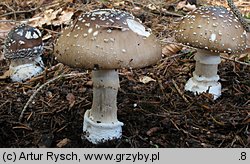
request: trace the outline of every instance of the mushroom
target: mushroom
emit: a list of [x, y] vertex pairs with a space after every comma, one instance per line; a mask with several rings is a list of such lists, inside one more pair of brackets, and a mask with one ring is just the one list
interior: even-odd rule
[[41, 32], [36, 28], [29, 26], [30, 25], [21, 24], [21, 25], [14, 27], [8, 34], [6, 40], [5, 38], [4, 46], [3, 51], [4, 49], [4, 55], [6, 59], [10, 60], [10, 64], [9, 69], [10, 77], [13, 82], [20, 82], [25, 81], [31, 78], [32, 77], [37, 75], [43, 71], [44, 65], [42, 60], [41, 55], [43, 51], [43, 45]]
[[85, 13], [79, 16], [78, 19], [71, 23], [71, 26], [65, 28], [58, 40], [55, 47], [55, 56], [58, 61], [73, 67], [89, 69], [92, 70], [93, 92], [93, 99], [92, 108], [84, 113], [83, 131], [86, 133], [85, 137], [91, 142], [95, 144], [109, 140], [121, 138], [123, 123], [117, 120], [117, 96], [119, 85], [119, 78], [117, 69], [124, 68], [139, 68], [155, 64], [161, 57], [161, 47], [158, 42], [156, 37], [151, 33], [150, 29], [146, 29], [134, 16], [126, 12], [112, 9], [101, 9]]
[[209, 7], [202, 7], [198, 8], [189, 14], [184, 17], [180, 23], [178, 28], [176, 32], [176, 37], [177, 41], [189, 46], [197, 48], [197, 52], [194, 58], [196, 60], [195, 71], [193, 72], [193, 76], [188, 81], [185, 86], [185, 90], [191, 91], [195, 94], [205, 92], [211, 93], [216, 100], [221, 94], [221, 85], [218, 81], [219, 77], [217, 74], [218, 69], [218, 65], [221, 61], [220, 57], [220, 53], [240, 53], [246, 49], [246, 32], [236, 16], [230, 11], [223, 7], [215, 6], [211, 6]]

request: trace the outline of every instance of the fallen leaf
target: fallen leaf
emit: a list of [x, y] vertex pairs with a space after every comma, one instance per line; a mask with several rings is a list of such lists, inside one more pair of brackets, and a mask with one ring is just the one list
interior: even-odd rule
[[123, 6], [125, 5], [125, 1], [117, 1], [119, 2], [115, 2], [112, 4], [116, 7]]
[[72, 93], [68, 93], [66, 97], [66, 98], [69, 102], [70, 106], [69, 108], [72, 108], [75, 103], [75, 97]]
[[71, 140], [67, 138], [65, 138], [62, 140], [58, 143], [57, 142], [57, 147], [60, 148], [64, 147], [71, 142]]
[[244, 61], [249, 61], [250, 60], [249, 56], [250, 55], [246, 53], [244, 54], [240, 54], [239, 57], [238, 56], [236, 60], [239, 61], [246, 62]]
[[69, 9], [62, 11], [58, 18], [59, 19], [53, 20], [53, 23], [51, 23], [55, 26], [58, 26], [62, 24], [69, 24], [74, 13], [72, 9]]
[[140, 78], [139, 76], [139, 81], [145, 84], [146, 84], [152, 81], [155, 82], [156, 80], [148, 76], [141, 76]]
[[145, 133], [149, 136], [151, 136], [158, 131], [162, 129], [161, 127], [154, 127], [152, 128], [151, 128]]
[[158, 8], [156, 6], [152, 4], [148, 4], [147, 7], [151, 10], [156, 10]]
[[64, 10], [63, 11], [61, 7], [60, 9], [56, 10], [50, 9], [43, 11], [45, 12], [39, 13], [37, 14], [30, 19], [29, 20], [29, 24], [35, 27], [42, 27], [44, 25], [51, 25], [58, 26], [64, 24], [69, 24], [70, 20], [74, 13], [73, 10], [74, 9], [68, 8]]
[[178, 3], [176, 7], [177, 10], [191, 11], [195, 9], [196, 9], [196, 5], [192, 5], [188, 2], [186, 1], [182, 1]]
[[5, 21], [1, 22], [0, 23], [0, 38], [5, 39], [5, 38], [10, 30], [16, 25], [14, 25], [8, 22], [3, 22]]
[[10, 71], [8, 69], [5, 73], [4, 71], [4, 74], [0, 76], [0, 80], [2, 80], [6, 79], [10, 77]]
[[167, 44], [162, 50], [162, 54], [166, 56], [171, 56], [175, 54], [181, 50], [182, 48], [182, 46], [174, 44], [170, 43], [172, 44]]

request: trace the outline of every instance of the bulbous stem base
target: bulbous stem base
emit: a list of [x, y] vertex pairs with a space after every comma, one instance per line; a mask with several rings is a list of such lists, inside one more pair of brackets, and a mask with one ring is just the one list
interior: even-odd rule
[[219, 80], [219, 76], [217, 74], [218, 68], [218, 64], [221, 62], [219, 54], [208, 52], [210, 51], [198, 50], [196, 55], [195, 56], [196, 63], [195, 67], [195, 71], [193, 73], [193, 77], [190, 78], [187, 82], [185, 86], [185, 90], [193, 92], [195, 94], [199, 94], [203, 92], [207, 92], [213, 95], [214, 99], [217, 99], [221, 94], [221, 84], [217, 81]]
[[13, 82], [23, 82], [41, 73], [44, 69], [44, 64], [41, 57], [40, 56], [36, 58], [26, 59], [16, 59], [12, 60], [10, 65], [9, 68], [10, 73], [10, 77]]
[[96, 144], [110, 140], [120, 138], [122, 133], [122, 128], [123, 123], [117, 120], [117, 96], [119, 85], [119, 78], [117, 70], [98, 70], [92, 71], [93, 89], [93, 99], [92, 108], [85, 113], [83, 125], [83, 130], [86, 134], [85, 136], [88, 140], [94, 144]]

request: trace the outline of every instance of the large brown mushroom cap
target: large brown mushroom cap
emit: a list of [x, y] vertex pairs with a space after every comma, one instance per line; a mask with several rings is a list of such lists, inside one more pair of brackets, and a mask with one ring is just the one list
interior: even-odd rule
[[108, 9], [102, 9], [100, 10], [96, 10], [82, 15], [69, 27], [64, 29], [56, 44], [55, 51], [55, 55], [58, 61], [74, 67], [92, 69], [97, 68], [104, 69], [133, 68], [144, 67], [156, 63], [161, 57], [161, 48], [155, 36], [151, 32], [146, 30], [142, 24], [130, 14], [123, 11]]
[[230, 11], [223, 7], [217, 7], [213, 6], [207, 7], [204, 6], [197, 9], [192, 12], [185, 17], [183, 19], [180, 24], [176, 33], [176, 38], [178, 42], [198, 48], [212, 51], [213, 52], [236, 53], [244, 51], [246, 48], [246, 32], [236, 16]]
[[5, 58], [10, 59], [25, 58], [36, 57], [42, 54], [43, 48], [42, 36], [40, 32], [37, 28], [29, 26], [30, 25], [21, 24], [21, 25], [14, 27], [8, 34], [6, 40], [5, 38], [4, 47], [4, 54]]

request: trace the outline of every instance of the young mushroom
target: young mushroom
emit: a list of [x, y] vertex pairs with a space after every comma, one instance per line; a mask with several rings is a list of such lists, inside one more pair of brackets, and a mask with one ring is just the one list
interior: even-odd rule
[[73, 67], [83, 68], [92, 70], [93, 92], [93, 99], [92, 108], [86, 111], [84, 116], [83, 129], [86, 133], [85, 137], [91, 142], [95, 144], [122, 137], [121, 136], [123, 123], [117, 120], [117, 96], [119, 85], [118, 69], [123, 68], [139, 68], [151, 65], [157, 62], [161, 57], [161, 47], [156, 38], [151, 32], [150, 29], [146, 29], [134, 16], [126, 12], [112, 9], [99, 9], [80, 15], [76, 21], [71, 24], [71, 26], [64, 29], [55, 46], [55, 55], [57, 60], [63, 63]]
[[44, 65], [41, 57], [43, 50], [43, 45], [41, 32], [36, 28], [29, 26], [30, 25], [21, 24], [21, 25], [14, 27], [8, 34], [6, 40], [5, 38], [4, 46], [3, 51], [4, 49], [4, 55], [6, 59], [10, 60], [9, 73], [10, 71], [10, 77], [13, 82], [20, 82], [25, 81], [37, 75], [43, 71]]
[[191, 91], [195, 94], [205, 92], [211, 93], [216, 100], [221, 94], [221, 85], [218, 81], [219, 77], [217, 74], [218, 68], [218, 64], [221, 62], [220, 57], [220, 53], [240, 53], [246, 49], [246, 32], [236, 16], [230, 11], [223, 7], [209, 6], [211, 7], [202, 7], [198, 8], [183, 18], [176, 32], [176, 37], [177, 41], [190, 46], [197, 48], [197, 52], [194, 58], [196, 61], [195, 70], [193, 73], [193, 77], [189, 79], [185, 86], [185, 90]]

